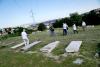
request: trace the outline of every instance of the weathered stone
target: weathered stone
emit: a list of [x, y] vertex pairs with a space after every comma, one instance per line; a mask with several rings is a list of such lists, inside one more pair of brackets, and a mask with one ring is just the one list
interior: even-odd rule
[[23, 43], [25, 42], [21, 43], [10, 48], [15, 49], [25, 44]]
[[25, 51], [29, 49], [35, 45], [41, 42], [42, 41], [36, 41], [30, 44], [25, 46], [26, 47], [21, 48], [22, 51]]
[[78, 58], [74, 61], [73, 62], [74, 64], [78, 64], [79, 65], [83, 63], [83, 59]]
[[66, 52], [78, 52], [81, 45], [82, 41], [72, 41], [65, 49]]
[[59, 41], [55, 41], [55, 42], [50, 43], [42, 48], [39, 50], [43, 52], [49, 53], [58, 45]]

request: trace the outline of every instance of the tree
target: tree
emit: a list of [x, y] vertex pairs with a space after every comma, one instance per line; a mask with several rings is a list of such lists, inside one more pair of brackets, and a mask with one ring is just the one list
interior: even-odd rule
[[94, 9], [96, 10], [91, 10], [90, 12], [86, 13], [83, 14], [83, 20], [89, 25], [96, 25], [100, 24], [100, 10], [98, 9]]
[[82, 16], [80, 15], [76, 12], [77, 13], [74, 13], [70, 14], [70, 17], [71, 23], [75, 23], [77, 25], [81, 25], [82, 20]]
[[53, 23], [53, 27], [55, 28], [59, 28], [62, 27], [62, 23], [63, 23], [61, 19], [59, 19], [54, 22], [56, 23]]
[[39, 32], [40, 31], [44, 31], [46, 28], [46, 26], [42, 23], [40, 23], [38, 27]]
[[70, 18], [66, 17], [61, 19], [56, 20], [55, 24], [54, 22], [53, 25], [55, 28], [61, 28], [62, 27], [64, 22], [68, 24], [68, 26], [69, 26], [73, 25], [70, 23]]
[[24, 28], [22, 27], [17, 27], [15, 28], [14, 29], [14, 33], [16, 36], [20, 36], [22, 31], [23, 31]]
[[0, 31], [1, 36], [3, 32], [1, 28]]

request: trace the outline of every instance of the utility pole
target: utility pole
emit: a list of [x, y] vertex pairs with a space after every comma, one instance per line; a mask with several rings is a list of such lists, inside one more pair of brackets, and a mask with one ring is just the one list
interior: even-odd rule
[[31, 11], [31, 16], [34, 24], [35, 21], [34, 16], [32, 9], [31, 9], [30, 13]]
[[31, 14], [32, 22], [31, 26], [34, 27], [35, 19], [34, 20], [34, 15], [32, 9], [30, 10]]

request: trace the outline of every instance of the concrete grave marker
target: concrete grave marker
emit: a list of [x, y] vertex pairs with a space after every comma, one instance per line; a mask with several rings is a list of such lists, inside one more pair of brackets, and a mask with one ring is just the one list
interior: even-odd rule
[[25, 44], [23, 43], [25, 42], [21, 43], [10, 48], [15, 49]]
[[83, 59], [78, 58], [74, 61], [73, 62], [74, 64], [78, 64], [79, 65], [83, 63]]
[[35, 45], [41, 42], [42, 41], [36, 41], [30, 44], [25, 46], [26, 47], [24, 47], [20, 49], [25, 51], [29, 49]]
[[81, 45], [82, 41], [71, 41], [71, 42], [65, 49], [66, 52], [78, 52]]
[[59, 41], [55, 41], [55, 42], [50, 43], [42, 48], [39, 50], [43, 52], [49, 53], [58, 45]]

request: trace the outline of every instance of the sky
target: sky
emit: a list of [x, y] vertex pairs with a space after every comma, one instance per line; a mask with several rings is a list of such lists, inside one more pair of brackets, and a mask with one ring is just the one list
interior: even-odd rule
[[98, 8], [100, 8], [100, 0], [0, 0], [0, 28], [16, 26], [24, 24], [32, 23], [34, 24], [36, 23], [45, 21], [55, 19], [66, 17], [68, 17], [71, 13], [78, 12], [79, 14], [83, 13], [88, 12], [91, 10]]

